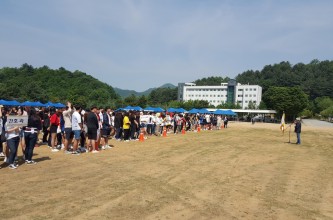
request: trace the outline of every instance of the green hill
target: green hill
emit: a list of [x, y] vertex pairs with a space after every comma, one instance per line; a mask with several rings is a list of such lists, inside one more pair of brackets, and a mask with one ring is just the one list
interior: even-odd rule
[[35, 68], [28, 64], [24, 64], [19, 68], [15, 68], [5, 67], [0, 70], [0, 99], [5, 99], [10, 100], [15, 99], [19, 101], [40, 101], [44, 103], [48, 101], [66, 103], [68, 100], [74, 104], [80, 104], [89, 107], [93, 105], [102, 106], [116, 106], [120, 99], [111, 86], [100, 81], [85, 73], [78, 71], [71, 72], [62, 67], [58, 69], [54, 70], [46, 66]]
[[176, 86], [172, 84], [168, 83], [165, 84], [159, 87], [155, 88], [150, 88], [142, 92], [137, 92], [133, 90], [127, 90], [114, 87], [115, 92], [123, 98], [125, 98], [131, 96], [133, 93], [136, 96], [140, 96], [144, 95], [147, 96], [154, 90], [158, 88], [176, 88]]

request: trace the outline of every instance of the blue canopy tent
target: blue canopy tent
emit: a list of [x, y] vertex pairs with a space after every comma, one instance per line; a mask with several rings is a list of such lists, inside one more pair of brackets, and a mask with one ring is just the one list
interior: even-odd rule
[[185, 113], [186, 111], [186, 110], [182, 108], [179, 108], [175, 109], [175, 112], [180, 113]]
[[143, 111], [154, 112], [164, 112], [164, 109], [163, 109], [159, 107], [148, 107], [142, 110], [145, 110]]
[[36, 105], [36, 103], [34, 102], [26, 101], [20, 104], [23, 106], [35, 107]]
[[167, 111], [168, 112], [174, 113], [175, 111], [175, 109], [173, 108], [168, 108]]
[[224, 112], [227, 112], [223, 114], [227, 115], [232, 115], [233, 116], [238, 115], [236, 113], [231, 110], [228, 110]]
[[47, 105], [42, 103], [38, 101], [34, 103], [37, 105], [35, 106], [40, 107], [47, 107], [45, 106]]
[[47, 107], [55, 107], [55, 103], [53, 103], [49, 101], [50, 102], [48, 102], [44, 105]]
[[5, 100], [1, 100], [0, 104], [6, 106], [20, 106], [21, 104], [21, 103], [15, 100], [9, 101]]
[[227, 111], [218, 109], [217, 110], [213, 112], [213, 114], [218, 115], [226, 115]]
[[142, 110], [146, 111], [153, 112], [155, 111], [155, 108], [153, 107], [149, 107], [151, 106], [147, 107], [144, 109]]
[[5, 105], [7, 101], [1, 99], [0, 101], [0, 105]]
[[204, 114], [211, 114], [211, 112], [206, 109], [199, 109], [199, 112], [197, 113]]
[[191, 114], [195, 114], [199, 113], [199, 110], [195, 108], [192, 109], [187, 112]]
[[160, 107], [158, 107], [154, 108], [154, 111], [157, 112], [164, 112], [165, 110], [164, 109]]
[[55, 102], [54, 107], [59, 108], [63, 108], [67, 106], [61, 103], [56, 103]]

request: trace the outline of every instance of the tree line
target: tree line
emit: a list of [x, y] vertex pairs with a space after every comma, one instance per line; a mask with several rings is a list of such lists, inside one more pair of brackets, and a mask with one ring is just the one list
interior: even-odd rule
[[237, 82], [244, 84], [256, 84], [262, 86], [263, 90], [263, 99], [260, 108], [276, 109], [280, 114], [284, 111], [289, 113], [287, 114], [311, 117], [314, 115], [320, 115], [327, 117], [333, 116], [333, 61], [320, 61], [316, 59], [307, 64], [299, 63], [292, 65], [288, 62], [281, 62], [277, 64], [265, 66], [261, 71], [248, 70], [240, 74], [236, 77]]
[[[93, 105], [100, 107], [110, 107], [115, 109], [120, 107], [124, 107], [128, 105], [145, 107], [150, 106], [161, 107], [166, 108], [170, 107], [190, 109], [193, 108], [215, 108], [206, 101], [200, 100], [183, 102], [177, 101], [178, 88], [157, 88], [153, 90], [147, 95], [136, 96], [135, 94], [122, 99], [114, 90], [112, 86], [102, 82], [83, 72], [79, 71], [71, 72], [62, 67], [54, 70], [46, 66], [35, 68], [28, 64], [24, 64], [18, 68], [3, 67], [0, 71], [0, 99], [16, 100], [21, 101], [38, 101], [45, 102], [49, 101], [66, 103], [68, 101], [82, 105], [84, 107], [89, 107]], [[314, 60], [307, 64], [300, 63], [292, 65], [288, 62], [282, 62], [277, 64], [265, 66], [261, 71], [248, 70], [240, 74], [236, 77], [237, 83], [259, 85], [263, 88], [263, 98], [259, 106], [249, 102], [249, 109], [272, 109], [277, 110], [280, 116], [284, 110], [289, 116], [305, 116], [310, 117], [314, 115], [321, 115], [325, 117], [333, 117], [333, 61], [322, 61]], [[212, 76], [193, 81], [198, 85], [217, 85], [228, 82], [231, 78], [218, 76]], [[241, 108], [239, 105], [232, 103], [223, 103], [216, 108], [231, 109]]]

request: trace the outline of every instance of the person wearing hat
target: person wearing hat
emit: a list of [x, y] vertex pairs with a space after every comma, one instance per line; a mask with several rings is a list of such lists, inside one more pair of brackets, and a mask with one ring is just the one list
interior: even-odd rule
[[297, 137], [297, 141], [296, 144], [301, 144], [301, 139], [300, 135], [301, 131], [301, 122], [299, 117], [297, 118], [296, 119], [294, 123], [295, 123], [295, 128], [294, 132], [295, 132]]

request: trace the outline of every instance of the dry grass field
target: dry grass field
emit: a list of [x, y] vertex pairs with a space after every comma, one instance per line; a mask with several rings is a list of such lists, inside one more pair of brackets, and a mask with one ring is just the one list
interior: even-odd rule
[[[279, 125], [258, 123], [254, 124], [231, 122], [229, 128], [218, 131], [203, 131], [199, 133], [171, 134], [167, 137], [152, 137], [142, 142], [111, 142], [115, 147], [97, 154], [67, 155], [61, 152], [52, 153], [45, 145], [35, 149], [35, 158], [38, 164], [29, 166], [24, 164], [14, 171], [3, 166], [0, 172], [1, 183], [0, 192], [1, 198], [0, 219], [157, 219], [314, 219], [333, 219], [333, 128], [319, 128], [307, 126], [302, 126], [302, 145], [288, 144], [288, 132], [283, 135], [279, 130]], [[295, 142], [295, 136], [292, 132], [290, 141]]]

